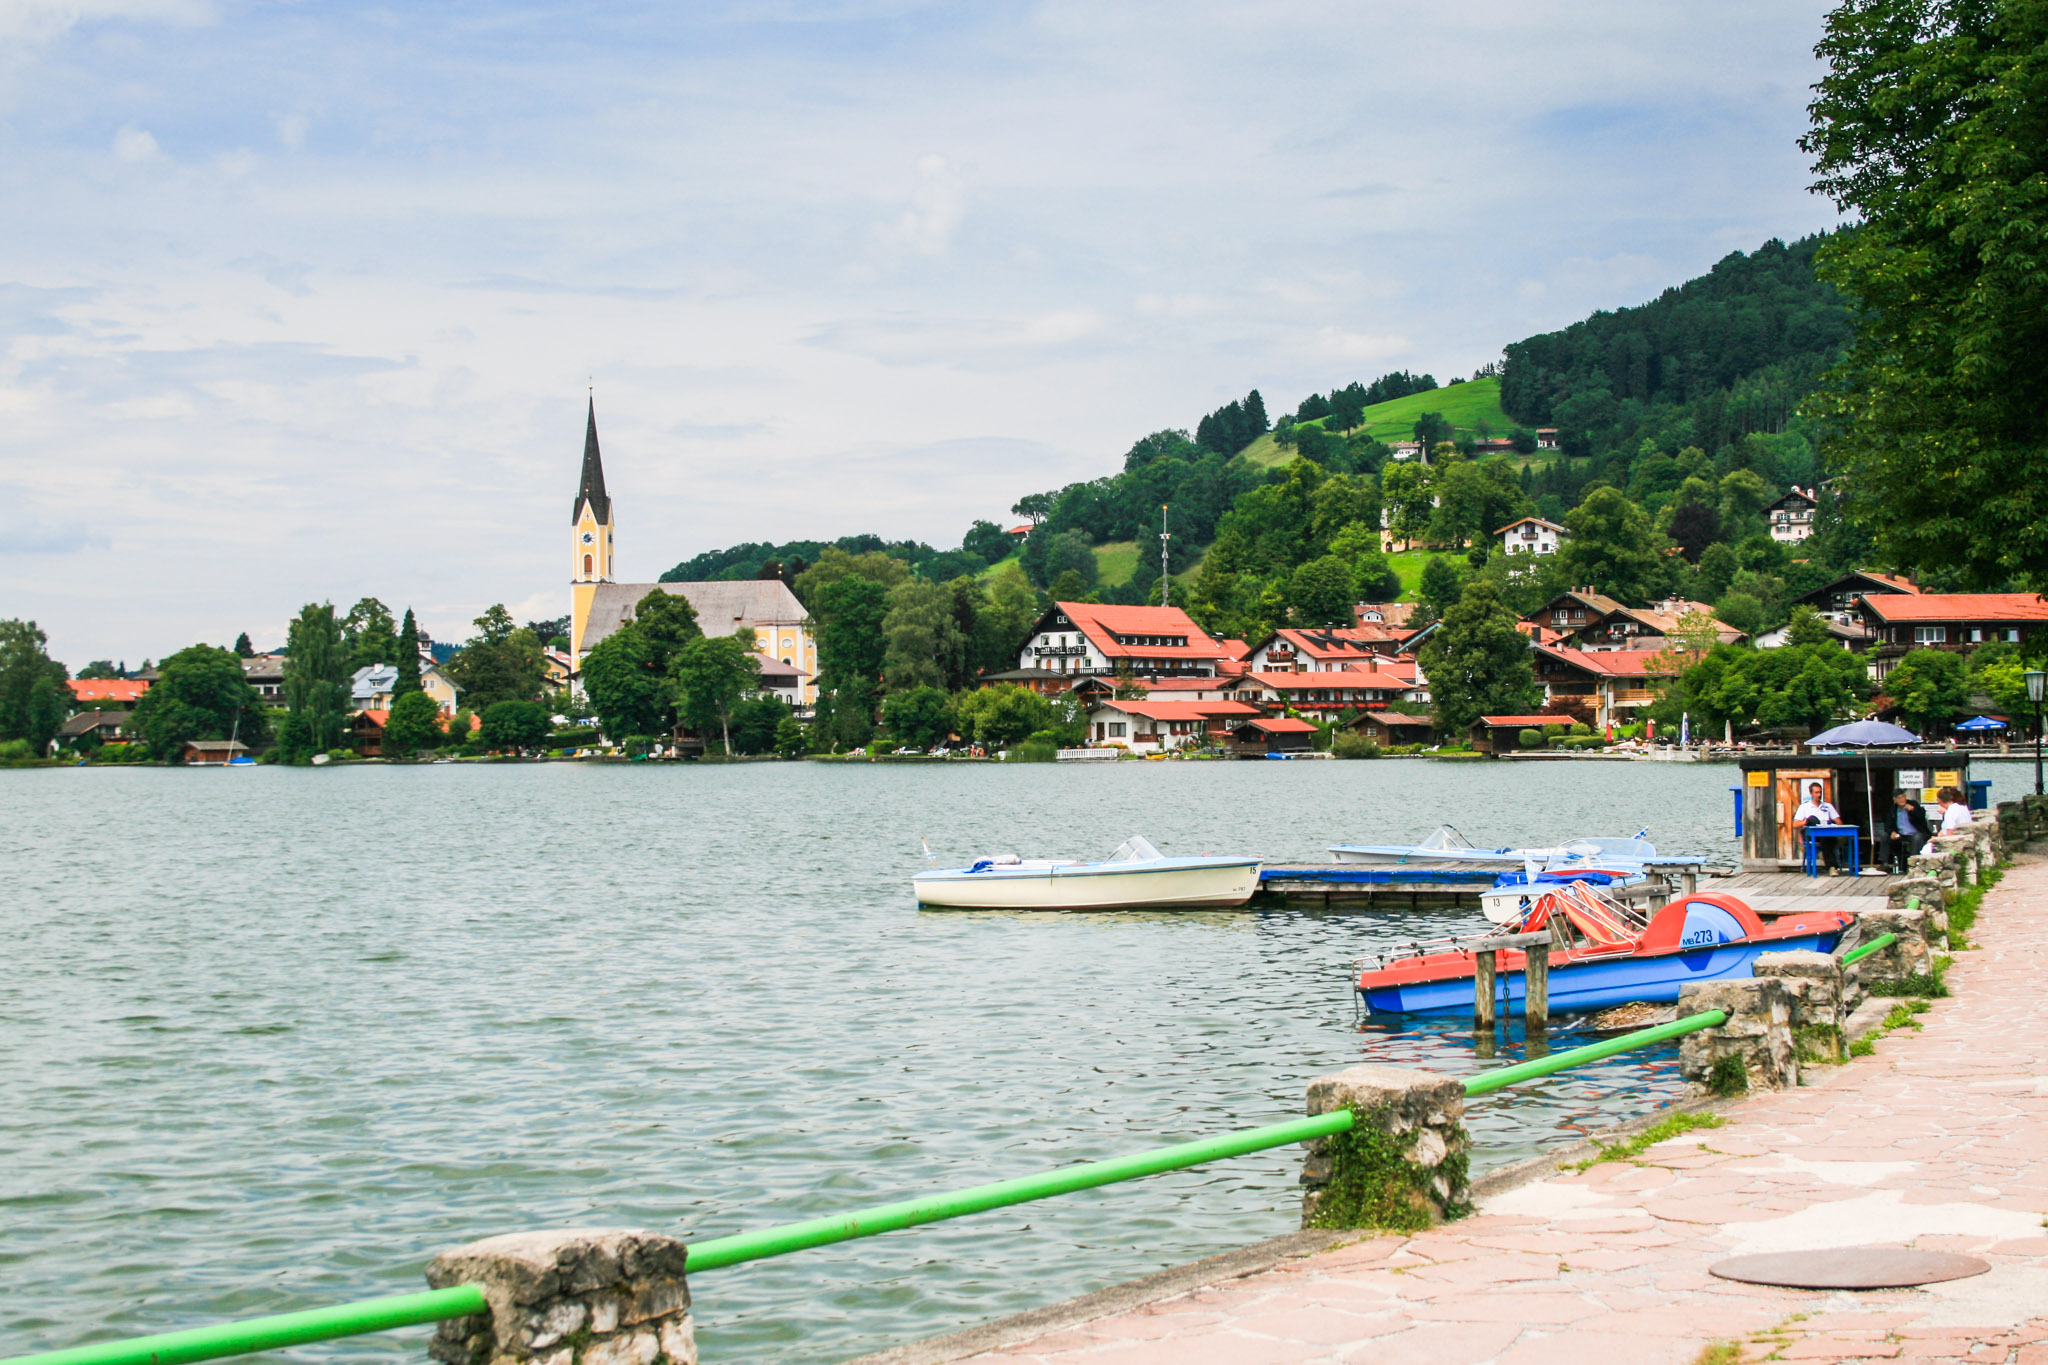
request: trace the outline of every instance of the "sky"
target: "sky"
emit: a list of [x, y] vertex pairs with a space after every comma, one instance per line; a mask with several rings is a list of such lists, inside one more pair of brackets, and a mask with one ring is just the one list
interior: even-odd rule
[[617, 519], [618, 577], [641, 582], [710, 547], [869, 532], [953, 547], [975, 518], [1001, 521], [1020, 495], [1114, 472], [1131, 442], [1260, 388], [1270, 409], [1396, 368], [1468, 375], [1518, 338], [1652, 297], [1734, 251], [1832, 226], [1798, 149], [1824, 4], [1816, 0], [1485, 0], [1211, 3], [812, 3], [348, 6], [188, 0], [0, 0], [0, 616], [36, 619], [66, 663], [158, 658], [196, 641], [277, 646], [302, 603], [375, 596], [450, 641], [495, 601], [525, 621], [568, 611], [569, 519], [592, 392]]

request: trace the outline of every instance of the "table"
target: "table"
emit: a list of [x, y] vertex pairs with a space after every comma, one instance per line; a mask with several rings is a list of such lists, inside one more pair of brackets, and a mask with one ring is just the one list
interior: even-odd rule
[[1804, 873], [1810, 877], [1818, 877], [1818, 857], [1817, 840], [1824, 838], [1847, 838], [1850, 842], [1850, 875], [1860, 875], [1861, 868], [1860, 845], [1860, 827], [1850, 825], [1804, 826]]

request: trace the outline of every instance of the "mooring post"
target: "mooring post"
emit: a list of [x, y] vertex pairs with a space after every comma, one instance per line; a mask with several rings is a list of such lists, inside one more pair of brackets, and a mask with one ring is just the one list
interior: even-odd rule
[[1436, 1074], [1382, 1066], [1360, 1066], [1312, 1080], [1307, 1091], [1307, 1111], [1311, 1116], [1348, 1108], [1355, 1117], [1350, 1131], [1309, 1141], [1302, 1174], [1304, 1228], [1380, 1228], [1412, 1230], [1462, 1216], [1470, 1209], [1469, 1161], [1470, 1139], [1463, 1126], [1464, 1084]]
[[1694, 866], [1688, 866], [1681, 873], [1681, 891], [1683, 895], [1689, 896], [1695, 894], [1698, 888], [1698, 877], [1699, 869]]
[[1475, 1028], [1489, 1032], [1493, 1029], [1495, 1021], [1496, 950], [1487, 949], [1475, 952], [1474, 1001], [1474, 1016]]
[[687, 1249], [683, 1242], [648, 1231], [570, 1230], [501, 1235], [436, 1255], [426, 1271], [429, 1284], [437, 1289], [465, 1283], [483, 1288], [488, 1312], [442, 1322], [430, 1343], [429, 1356], [445, 1365], [656, 1365], [697, 1365], [685, 1272]]
[[1525, 951], [1525, 1026], [1530, 1033], [1540, 1033], [1548, 1027], [1548, 969], [1549, 945], [1545, 943], [1530, 944]]

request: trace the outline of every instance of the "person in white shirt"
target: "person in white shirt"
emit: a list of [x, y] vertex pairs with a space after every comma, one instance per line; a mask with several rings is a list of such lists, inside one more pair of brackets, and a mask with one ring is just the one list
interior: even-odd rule
[[[1799, 829], [1814, 825], [1833, 826], [1843, 824], [1839, 811], [1825, 799], [1823, 783], [1815, 781], [1808, 784], [1806, 798], [1795, 811], [1793, 823]], [[1818, 853], [1832, 875], [1839, 868], [1842, 854], [1841, 839], [1827, 839], [1818, 842]]]
[[1947, 834], [1971, 823], [1972, 814], [1960, 790], [1954, 787], [1943, 787], [1938, 794], [1941, 805], [1941, 834]]

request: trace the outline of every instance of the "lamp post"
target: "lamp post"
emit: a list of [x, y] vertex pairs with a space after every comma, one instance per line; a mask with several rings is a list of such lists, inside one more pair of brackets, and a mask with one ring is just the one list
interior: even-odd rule
[[2035, 739], [2036, 795], [2048, 794], [2044, 792], [2042, 758], [2042, 727], [2044, 690], [2048, 690], [2048, 673], [2040, 669], [2030, 669], [2023, 674], [2028, 696], [2034, 707], [2035, 719]]

